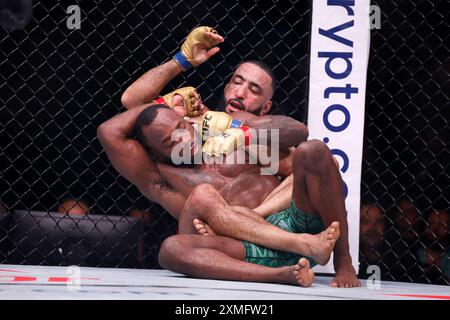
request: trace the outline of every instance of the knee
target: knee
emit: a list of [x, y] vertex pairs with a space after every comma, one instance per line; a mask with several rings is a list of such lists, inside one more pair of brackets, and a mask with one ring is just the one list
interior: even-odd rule
[[170, 237], [166, 238], [162, 244], [159, 252], [158, 261], [160, 266], [165, 269], [172, 269], [178, 260], [182, 259], [184, 255], [183, 242], [180, 236], [175, 235]]
[[299, 165], [305, 166], [310, 168], [315, 167], [315, 168], [320, 167], [325, 164], [329, 164], [331, 159], [331, 153], [327, 145], [323, 142], [319, 140], [314, 139], [302, 143], [295, 149], [293, 162], [294, 166]]
[[196, 209], [201, 208], [207, 207], [210, 202], [214, 202], [214, 200], [217, 196], [218, 192], [213, 186], [209, 184], [204, 183], [195, 187], [191, 193], [189, 197], [189, 200], [190, 206]]
[[217, 191], [213, 185], [206, 183], [202, 183], [195, 187], [193, 191], [192, 190], [192, 194], [197, 194], [200, 196], [209, 195], [217, 193]]

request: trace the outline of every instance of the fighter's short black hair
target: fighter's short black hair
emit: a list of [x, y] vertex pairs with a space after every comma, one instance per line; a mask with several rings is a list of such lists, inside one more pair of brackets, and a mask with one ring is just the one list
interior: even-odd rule
[[275, 92], [277, 85], [277, 80], [274, 72], [273, 71], [267, 64], [260, 60], [247, 60], [242, 63], [250, 63], [256, 65], [262, 69], [271, 77], [272, 81], [272, 88], [273, 92]]
[[155, 119], [158, 113], [159, 108], [160, 109], [169, 109], [171, 108], [166, 105], [162, 104], [157, 104], [148, 107], [141, 112], [138, 116], [135, 125], [134, 131], [136, 138], [143, 146], [148, 147], [146, 141], [145, 136], [143, 132], [143, 128], [150, 125]]

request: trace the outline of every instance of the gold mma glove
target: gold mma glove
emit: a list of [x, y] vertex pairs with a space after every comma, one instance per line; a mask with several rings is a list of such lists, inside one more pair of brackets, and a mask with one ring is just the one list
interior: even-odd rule
[[217, 135], [207, 139], [203, 146], [202, 151], [209, 156], [213, 157], [217, 157], [221, 155], [225, 155], [226, 156], [245, 145], [248, 145], [251, 135], [250, 128], [244, 126], [240, 128], [229, 128]]
[[210, 137], [212, 137], [229, 128], [239, 128], [243, 125], [241, 122], [235, 119], [228, 114], [224, 112], [212, 111], [208, 111], [201, 117], [202, 137], [203, 141], [207, 140]]
[[174, 107], [173, 103], [173, 99], [175, 95], [180, 95], [183, 97], [186, 111], [186, 115], [189, 117], [195, 117], [199, 115], [199, 111], [194, 107], [195, 101], [195, 97], [194, 93], [196, 93], [196, 89], [193, 87], [182, 87], [171, 92], [153, 101], [158, 104], [165, 104], [173, 109]]
[[184, 70], [188, 70], [193, 66], [198, 66], [194, 59], [193, 52], [194, 45], [201, 44], [207, 49], [210, 49], [218, 44], [218, 42], [212, 39], [207, 36], [207, 32], [216, 33], [217, 35], [217, 31], [211, 27], [205, 26], [201, 26], [192, 30], [182, 45], [181, 49], [173, 58]]

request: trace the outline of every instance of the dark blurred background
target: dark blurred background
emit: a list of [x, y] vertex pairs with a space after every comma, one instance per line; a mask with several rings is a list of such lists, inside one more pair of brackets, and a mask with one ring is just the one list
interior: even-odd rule
[[[31, 21], [20, 23], [14, 28], [0, 28], [0, 169], [0, 198], [9, 210], [57, 211], [68, 198], [85, 204], [79, 208], [84, 215], [108, 215], [142, 220], [144, 232], [139, 246], [145, 253], [137, 267], [158, 268], [155, 258], [162, 240], [176, 231], [176, 222], [159, 206], [148, 201], [112, 168], [96, 138], [96, 129], [99, 124], [125, 109], [120, 104], [121, 93], [145, 71], [166, 61], [174, 55], [190, 30], [199, 25], [213, 25], [226, 40], [219, 53], [199, 68], [177, 77], [163, 92], [185, 85], [196, 86], [208, 106], [214, 107], [235, 67], [244, 59], [261, 59], [273, 68], [280, 84], [274, 98], [274, 113], [282, 113], [306, 122], [311, 14], [311, 1], [259, 1], [253, 0], [222, 2], [208, 0], [166, 1], [106, 1], [100, 0], [38, 1], [34, 0]], [[368, 78], [362, 183], [361, 234], [361, 277], [365, 276], [366, 265], [381, 265], [383, 279], [432, 283], [448, 283], [449, 271], [449, 187], [450, 182], [448, 136], [450, 80], [450, 9], [447, 1], [371, 1], [381, 8], [381, 29], [372, 31]], [[69, 4], [81, 7], [81, 30], [69, 30], [66, 25]], [[5, 230], [3, 240], [11, 240], [10, 249], [18, 242]], [[8, 251], [0, 259], [0, 263], [8, 263]], [[30, 263], [25, 256], [19, 263]], [[18, 14], [21, 22], [27, 18]]]

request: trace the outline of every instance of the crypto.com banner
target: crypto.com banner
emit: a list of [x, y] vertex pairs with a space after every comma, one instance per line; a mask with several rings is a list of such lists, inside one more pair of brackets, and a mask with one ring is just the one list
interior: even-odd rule
[[[312, 14], [311, 48], [310, 55], [310, 73], [308, 117], [309, 139], [319, 139], [326, 143], [340, 163], [340, 171], [345, 184], [346, 206], [348, 214], [350, 251], [355, 269], [358, 270], [360, 191], [366, 83], [370, 39], [369, 14], [370, 0], [314, 0]], [[315, 272], [334, 273], [332, 261], [327, 266], [314, 268]]]

